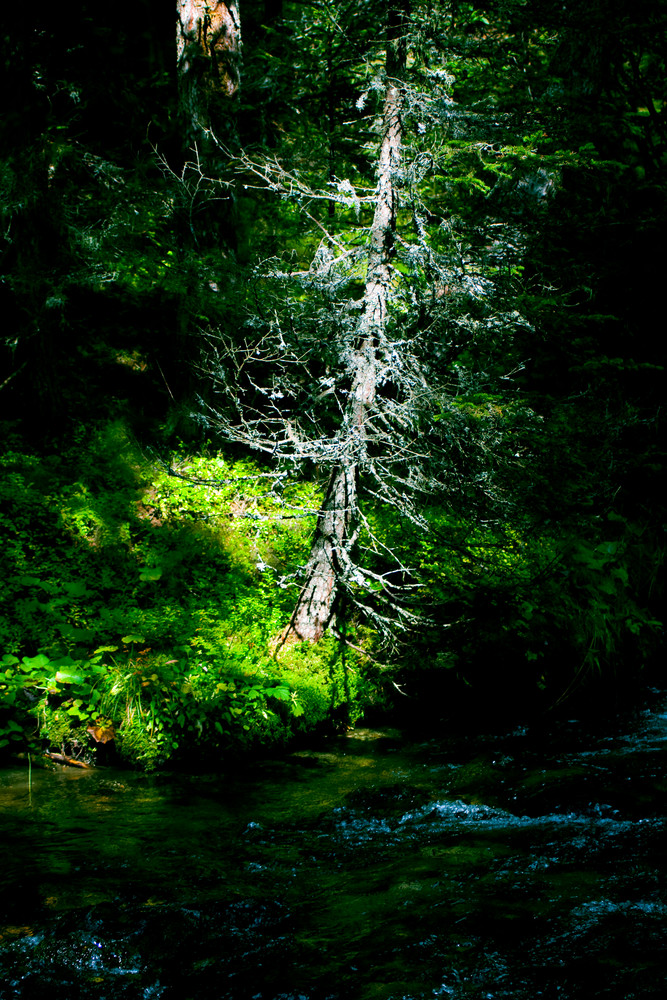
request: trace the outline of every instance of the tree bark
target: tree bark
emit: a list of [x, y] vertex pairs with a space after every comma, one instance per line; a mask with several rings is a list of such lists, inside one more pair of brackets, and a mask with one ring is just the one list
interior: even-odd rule
[[322, 637], [332, 618], [336, 601], [338, 582], [344, 575], [349, 562], [348, 553], [355, 536], [353, 520], [356, 507], [357, 471], [355, 464], [346, 465], [341, 464], [334, 469], [330, 478], [324, 501], [320, 510], [309, 561], [306, 570], [306, 582], [302, 589], [284, 639], [316, 641]]
[[354, 581], [354, 569], [350, 555], [357, 536], [359, 475], [367, 461], [367, 441], [365, 423], [376, 393], [378, 356], [385, 339], [398, 194], [402, 161], [402, 120], [403, 90], [398, 76], [405, 66], [401, 16], [390, 10], [387, 28], [387, 78], [384, 103], [382, 140], [378, 160], [375, 208], [370, 237], [363, 309], [357, 332], [357, 343], [349, 361], [351, 384], [341, 436], [341, 457], [332, 472], [320, 512], [309, 559], [305, 571], [305, 581], [289, 624], [282, 637], [282, 642], [298, 640], [316, 641], [321, 638], [332, 621], [341, 584]]
[[196, 136], [206, 129], [216, 129], [221, 109], [237, 92], [239, 87], [239, 68], [241, 38], [238, 1], [204, 3], [200, 0], [177, 0], [177, 60], [180, 102], [181, 109], [192, 136]]

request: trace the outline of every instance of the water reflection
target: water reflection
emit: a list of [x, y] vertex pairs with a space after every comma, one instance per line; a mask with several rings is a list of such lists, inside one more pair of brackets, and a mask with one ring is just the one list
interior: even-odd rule
[[667, 712], [661, 705], [604, 732], [592, 732], [574, 721], [551, 730], [412, 741], [396, 731], [358, 730], [313, 749], [224, 774], [148, 776], [109, 771], [34, 770], [30, 797], [25, 768], [0, 772], [0, 801], [5, 849], [0, 884], [0, 998], [105, 998], [181, 997], [247, 1000], [422, 1000], [429, 998], [649, 998], [665, 996], [667, 927], [665, 817]]

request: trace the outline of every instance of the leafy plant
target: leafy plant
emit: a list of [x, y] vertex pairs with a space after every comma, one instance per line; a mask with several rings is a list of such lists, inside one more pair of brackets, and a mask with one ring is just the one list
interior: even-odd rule
[[0, 749], [13, 743], [33, 746], [39, 742], [41, 732], [46, 720], [47, 707], [59, 706], [60, 714], [76, 725], [90, 721], [99, 715], [99, 703], [101, 699], [100, 682], [107, 670], [102, 661], [102, 654], [100, 650], [90, 660], [77, 661], [68, 656], [54, 661], [44, 654], [20, 658], [5, 653], [0, 662], [0, 711], [5, 718], [0, 724]]

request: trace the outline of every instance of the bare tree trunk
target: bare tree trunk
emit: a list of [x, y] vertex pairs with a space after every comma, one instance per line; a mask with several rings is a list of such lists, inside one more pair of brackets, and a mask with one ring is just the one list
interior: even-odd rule
[[181, 109], [193, 137], [201, 133], [202, 129], [215, 128], [220, 107], [237, 93], [239, 85], [239, 65], [241, 41], [238, 1], [204, 3], [200, 0], [177, 0], [177, 62]]
[[391, 262], [402, 158], [402, 118], [403, 90], [397, 75], [404, 65], [399, 18], [390, 14], [387, 32], [387, 76], [374, 217], [371, 229], [363, 312], [359, 322], [357, 345], [349, 362], [352, 379], [342, 432], [341, 456], [331, 475], [324, 501], [320, 510], [309, 561], [305, 570], [306, 579], [289, 624], [282, 637], [282, 642], [293, 640], [315, 641], [321, 638], [332, 620], [341, 583], [355, 578], [350, 554], [357, 537], [358, 477], [367, 460], [366, 417], [376, 395], [378, 352], [384, 343], [391, 272]]
[[344, 574], [346, 566], [349, 562], [348, 553], [350, 545], [354, 542], [353, 516], [356, 506], [357, 472], [355, 464], [337, 466], [332, 472], [323, 504], [319, 512], [317, 526], [306, 571], [306, 582], [301, 592], [285, 637], [303, 640], [316, 641], [322, 637], [333, 615], [338, 581]]

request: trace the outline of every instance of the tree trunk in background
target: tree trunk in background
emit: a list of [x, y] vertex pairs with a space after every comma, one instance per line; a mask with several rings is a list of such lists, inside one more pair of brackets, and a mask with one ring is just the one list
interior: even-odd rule
[[205, 129], [211, 128], [215, 131], [225, 113], [223, 109], [239, 89], [239, 67], [241, 44], [239, 9], [237, 1], [204, 3], [199, 0], [177, 0], [177, 64], [181, 110], [190, 132], [190, 138], [195, 137]]
[[402, 119], [403, 91], [399, 77], [405, 67], [405, 47], [402, 35], [403, 17], [393, 10], [388, 15], [386, 68], [387, 72], [383, 119], [383, 133], [377, 169], [378, 181], [373, 222], [371, 226], [363, 310], [357, 332], [357, 345], [349, 362], [352, 382], [341, 433], [341, 458], [332, 472], [324, 501], [318, 516], [318, 522], [306, 571], [306, 580], [282, 641], [297, 640], [318, 641], [333, 619], [341, 583], [355, 580], [351, 551], [356, 541], [358, 514], [358, 477], [367, 460], [366, 421], [369, 408], [375, 400], [378, 352], [384, 347], [395, 226], [402, 159]]

